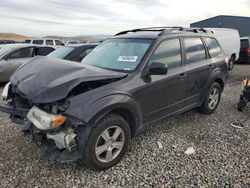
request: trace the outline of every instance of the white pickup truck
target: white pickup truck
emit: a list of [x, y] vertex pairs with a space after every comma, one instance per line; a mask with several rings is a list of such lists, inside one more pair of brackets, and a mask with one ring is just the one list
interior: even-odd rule
[[238, 30], [225, 28], [203, 28], [213, 33], [222, 47], [226, 56], [227, 56], [229, 65], [229, 70], [232, 70], [234, 65], [235, 61], [237, 61], [239, 57], [240, 47], [240, 36]]

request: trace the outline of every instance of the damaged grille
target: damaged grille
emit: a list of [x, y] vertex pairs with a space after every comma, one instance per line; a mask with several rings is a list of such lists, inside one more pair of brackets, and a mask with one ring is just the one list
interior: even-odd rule
[[32, 107], [32, 103], [30, 102], [25, 98], [20, 96], [21, 95], [15, 94], [14, 95], [12, 102], [12, 103], [15, 108], [19, 108], [28, 109]]

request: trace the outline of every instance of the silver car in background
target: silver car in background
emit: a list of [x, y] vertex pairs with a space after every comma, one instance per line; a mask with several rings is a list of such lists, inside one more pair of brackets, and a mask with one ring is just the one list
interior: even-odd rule
[[15, 70], [23, 64], [29, 62], [33, 57], [38, 55], [41, 56], [45, 56], [55, 50], [55, 47], [51, 46], [38, 46], [26, 44], [6, 44], [4, 45], [0, 45], [0, 82], [5, 82], [9, 81], [10, 77], [15, 71]]

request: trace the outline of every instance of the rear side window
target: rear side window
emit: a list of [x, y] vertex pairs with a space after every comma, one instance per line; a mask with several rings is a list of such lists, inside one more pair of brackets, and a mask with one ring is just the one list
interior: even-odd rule
[[46, 45], [53, 45], [53, 40], [46, 40]]
[[186, 54], [186, 62], [187, 64], [192, 63], [206, 59], [206, 54], [204, 46], [200, 38], [184, 38], [184, 42]]
[[241, 48], [248, 48], [250, 45], [250, 41], [248, 39], [244, 39], [242, 40], [241, 41]]
[[23, 48], [18, 50], [9, 56], [10, 59], [25, 58], [33, 57], [33, 49], [35, 48], [31, 47], [33, 48]]
[[62, 41], [56, 40], [55, 41], [56, 45], [59, 45], [64, 46], [64, 43], [60, 42]]
[[211, 57], [212, 58], [218, 56], [220, 54], [221, 54], [222, 51], [218, 43], [214, 38], [206, 37], [205, 39], [209, 52], [209, 53]]
[[33, 40], [33, 44], [42, 45], [43, 45], [43, 40]]
[[36, 50], [36, 55], [45, 56], [49, 54], [56, 49], [52, 48], [53, 47], [38, 47]]
[[150, 63], [157, 62], [166, 64], [170, 68], [172, 68], [177, 67], [181, 65], [181, 52], [180, 43], [179, 39], [172, 39], [164, 41], [160, 44], [154, 53], [151, 58]]

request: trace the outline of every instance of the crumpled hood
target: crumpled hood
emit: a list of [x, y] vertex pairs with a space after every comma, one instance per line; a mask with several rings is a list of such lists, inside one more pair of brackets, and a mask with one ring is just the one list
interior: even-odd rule
[[46, 57], [36, 57], [30, 62], [26, 64], [21, 67], [12, 75], [10, 79], [12, 87], [16, 92], [22, 96], [26, 97], [34, 103], [48, 103], [57, 101], [65, 98], [72, 89], [81, 83], [89, 81], [93, 81], [102, 80], [125, 77], [128, 74], [98, 68], [84, 64], [52, 58]]

